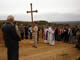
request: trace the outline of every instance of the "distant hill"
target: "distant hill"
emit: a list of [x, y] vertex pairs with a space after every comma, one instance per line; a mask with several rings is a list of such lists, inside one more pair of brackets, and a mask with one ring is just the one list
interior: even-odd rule
[[[47, 23], [56, 24], [80, 24], [80, 21], [64, 21], [60, 22], [62, 21], [54, 22], [49, 22], [45, 20], [40, 20], [36, 21], [33, 21], [38, 23], [41, 24], [49, 24]], [[15, 21], [20, 24], [22, 23], [25, 24], [31, 24], [31, 22], [29, 21]], [[6, 22], [6, 20], [0, 20], [0, 23], [2, 23]]]
[[80, 21], [66, 21], [62, 22], [49, 22], [51, 23], [62, 24], [80, 24]]
[[[30, 25], [33, 23], [30, 21], [14, 21], [19, 24], [23, 24], [26, 25], [24, 24]], [[48, 24], [48, 21], [43, 20], [39, 20], [37, 21], [33, 21], [36, 22], [41, 25], [41, 24], [45, 25], [43, 24]], [[0, 20], [1, 25], [2, 24], [8, 21], [4, 20]]]
[[[62, 21], [58, 22], [49, 22], [45, 20], [37, 20], [39, 21], [35, 21], [33, 22], [37, 22], [40, 28], [45, 27], [43, 26], [51, 24], [52, 26], [56, 26], [56, 24], [60, 25], [59, 24], [63, 25], [67, 24], [71, 25], [76, 24], [80, 24], [80, 21], [66, 21], [62, 22], [64, 21], [60, 22]], [[32, 25], [32, 22], [28, 21], [16, 21], [16, 22], [20, 27], [20, 23], [21, 24], [25, 25], [23, 26], [28, 25]], [[0, 20], [0, 27], [7, 21], [5, 20]]]

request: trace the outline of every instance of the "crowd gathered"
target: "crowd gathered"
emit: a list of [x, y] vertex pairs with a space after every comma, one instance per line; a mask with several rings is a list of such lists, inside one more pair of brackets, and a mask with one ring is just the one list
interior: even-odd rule
[[40, 41], [39, 37], [40, 39], [39, 34], [39, 32], [42, 31], [42, 40], [43, 40], [45, 44], [49, 44], [50, 46], [54, 46], [56, 44], [55, 41], [63, 41], [65, 43], [71, 43], [77, 45], [75, 47], [79, 49], [80, 49], [80, 26], [79, 25], [75, 26], [71, 26], [67, 25], [63, 26], [58, 26], [54, 27], [51, 25], [46, 25], [45, 27], [39, 28], [38, 24], [36, 23], [35, 22], [32, 26], [30, 25], [29, 25], [25, 24], [27, 25], [20, 24], [20, 25], [19, 27], [15, 21], [14, 23], [14, 17], [10, 15], [9, 17], [8, 15], [7, 21], [4, 25], [3, 23], [2, 30], [3, 34], [3, 38], [5, 42], [5, 46], [7, 47], [8, 59], [9, 60], [19, 60], [19, 41], [23, 40], [26, 39], [24, 40], [30, 39], [34, 41], [33, 47], [37, 48], [38, 46], [39, 41], [38, 43], [39, 39]]
[[[78, 25], [71, 26], [67, 25], [63, 26], [57, 26], [56, 24], [56, 27], [51, 26], [53, 25], [48, 25], [42, 28], [39, 28], [38, 24], [37, 23], [33, 23], [36, 24], [37, 28], [36, 26], [37, 29], [36, 34], [33, 34], [32, 30], [33, 32], [33, 30], [31, 25], [27, 25], [26, 23], [26, 25], [20, 24], [20, 26], [17, 25], [17, 23], [15, 23], [16, 25], [16, 32], [17, 30], [19, 34], [18, 35], [20, 36], [21, 40], [27, 39], [26, 40], [28, 39], [33, 40], [35, 35], [36, 35], [36, 39], [38, 43], [39, 39], [39, 33], [41, 29], [42, 31], [42, 38], [44, 41], [44, 43], [48, 43], [53, 46], [54, 44], [55, 46], [55, 41], [62, 41], [66, 43], [69, 43], [76, 44], [76, 48], [78, 48], [79, 47], [80, 49], [80, 26]], [[35, 28], [34, 31], [36, 30]], [[37, 42], [36, 44], [38, 44]], [[33, 28], [34, 28], [34, 27], [33, 26]]]
[[74, 47], [79, 48], [80, 48], [80, 26], [79, 25], [77, 26], [71, 26], [67, 25], [65, 26], [58, 26], [55, 28], [50, 25], [51, 26], [46, 26], [42, 29], [43, 33], [42, 31], [43, 35], [43, 38], [45, 43], [49, 43], [51, 45], [55, 45], [55, 41], [62, 41], [66, 43], [70, 43], [75, 44], [77, 45]]
[[[71, 26], [69, 25], [61, 26], [57, 25], [59, 26], [56, 25], [56, 27], [51, 26], [53, 25], [48, 25], [42, 28], [39, 28], [38, 23], [37, 26], [37, 32], [36, 30], [37, 34], [36, 33], [37, 37], [36, 38], [38, 43], [39, 39], [39, 33], [41, 29], [42, 31], [42, 38], [44, 41], [44, 43], [49, 43], [51, 45], [55, 45], [55, 41], [62, 41], [66, 43], [69, 43], [76, 44], [76, 48], [78, 48], [79, 47], [80, 49], [80, 26], [78, 25]], [[19, 27], [18, 25], [18, 28], [20, 32], [21, 40], [24, 40], [24, 35], [25, 37], [25, 39], [31, 39], [32, 40], [34, 38], [32, 34], [32, 26], [30, 25], [25, 25], [25, 27], [22, 23]], [[17, 25], [16, 24], [16, 26], [17, 26]]]

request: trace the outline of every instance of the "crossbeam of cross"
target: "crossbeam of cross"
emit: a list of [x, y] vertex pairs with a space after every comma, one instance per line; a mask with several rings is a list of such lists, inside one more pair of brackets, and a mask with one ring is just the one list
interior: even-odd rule
[[27, 11], [27, 13], [31, 13], [31, 15], [32, 25], [33, 27], [33, 13], [36, 12], [37, 14], [38, 10], [33, 10], [32, 6], [32, 2], [30, 5], [31, 9], [31, 11]]

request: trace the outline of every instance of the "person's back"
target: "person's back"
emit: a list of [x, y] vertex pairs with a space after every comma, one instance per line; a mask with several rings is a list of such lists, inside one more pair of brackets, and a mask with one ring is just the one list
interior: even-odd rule
[[25, 38], [28, 39], [28, 26], [26, 24], [25, 29]]
[[6, 23], [2, 29], [5, 42], [7, 47], [11, 47], [9, 46], [13, 47], [16, 46], [17, 42], [20, 40], [18, 35], [16, 34], [16, 30], [14, 26], [13, 24], [12, 26], [12, 24], [8, 22], [9, 23]]
[[24, 38], [24, 27], [22, 23], [21, 26], [19, 28], [21, 36], [22, 41]]
[[28, 27], [25, 27], [25, 32], [28, 33]]
[[74, 27], [72, 30], [73, 36], [76, 36], [76, 29]]
[[24, 33], [24, 26], [20, 26], [19, 29], [21, 33]]
[[19, 42], [20, 38], [16, 30], [16, 28], [14, 24], [13, 25], [14, 19], [14, 17], [12, 16], [8, 16], [8, 18], [7, 23], [4, 24], [2, 28], [3, 34], [3, 38], [4, 38], [7, 49], [8, 59], [6, 60], [19, 60], [19, 54], [18, 56], [19, 52], [18, 49], [19, 51], [19, 45], [18, 40]]

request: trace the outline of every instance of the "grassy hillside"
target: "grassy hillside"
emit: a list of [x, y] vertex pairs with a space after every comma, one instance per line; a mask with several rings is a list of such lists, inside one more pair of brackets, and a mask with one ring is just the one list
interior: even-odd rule
[[[63, 26], [67, 24], [68, 25], [80, 25], [80, 21], [71, 21], [59, 22], [50, 22], [43, 20], [45, 21], [39, 20], [41, 21], [35, 21], [33, 22], [37, 22], [40, 28], [41, 28], [47, 25], [51, 25], [55, 27], [57, 26], [55, 25], [59, 25]], [[26, 25], [32, 25], [32, 22], [19, 21], [16, 21], [16, 22], [18, 25], [19, 27], [21, 23], [22, 24], [25, 26]], [[7, 21], [5, 20], [0, 20], [0, 27]]]

